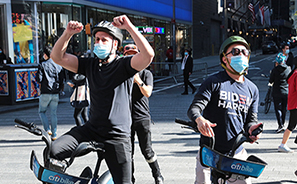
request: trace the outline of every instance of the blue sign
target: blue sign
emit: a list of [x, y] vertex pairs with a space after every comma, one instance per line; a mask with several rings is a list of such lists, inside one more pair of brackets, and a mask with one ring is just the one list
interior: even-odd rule
[[[86, 0], [98, 3], [99, 3], [116, 7], [128, 9], [140, 12], [147, 13], [160, 16], [169, 18], [173, 19], [173, 1], [163, 0], [147, 0], [143, 1], [133, 0], [108, 0], [110, 1], [104, 0]], [[192, 0], [175, 0], [175, 19], [183, 21], [192, 22]]]

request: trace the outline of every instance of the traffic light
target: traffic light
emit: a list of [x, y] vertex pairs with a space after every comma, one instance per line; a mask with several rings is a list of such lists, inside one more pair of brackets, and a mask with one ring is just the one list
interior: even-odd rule
[[234, 8], [234, 0], [227, 0], [227, 8], [235, 9]]

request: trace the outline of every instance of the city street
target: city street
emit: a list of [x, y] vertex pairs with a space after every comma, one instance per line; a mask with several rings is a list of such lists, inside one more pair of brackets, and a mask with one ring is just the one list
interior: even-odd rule
[[[194, 96], [193, 94], [185, 95], [181, 95], [183, 88], [181, 81], [176, 84], [172, 82], [166, 81], [161, 84], [156, 84], [155, 89], [157, 89], [150, 98], [150, 106], [153, 123], [152, 130], [153, 147], [158, 156], [158, 159], [161, 170], [167, 184], [194, 184], [196, 156], [199, 148], [198, 143], [200, 135], [190, 130], [181, 128], [181, 126], [173, 122], [175, 118], [188, 119], [186, 114], [189, 106]], [[39, 137], [30, 134], [25, 131], [14, 127], [14, 119], [19, 118], [31, 122], [35, 122], [38, 126], [42, 126], [38, 114], [38, 102], [18, 104], [13, 107], [9, 106], [0, 106], [0, 159], [0, 184], [35, 184], [40, 183], [35, 177], [29, 167], [29, 162], [31, 150], [35, 150], [38, 158], [42, 164], [42, 152], [44, 144]], [[297, 183], [297, 176], [293, 175], [297, 167], [297, 145], [293, 143], [297, 132], [294, 131], [288, 142], [288, 146], [296, 152], [287, 154], [278, 152], [277, 148], [281, 142], [283, 133], [278, 134], [274, 131], [278, 128], [273, 107], [273, 103], [268, 114], [264, 114], [264, 108], [259, 105], [259, 121], [264, 123], [264, 131], [261, 138], [257, 144], [244, 143], [249, 154], [253, 154], [267, 162], [268, 164], [259, 178], [252, 178], [252, 183], [264, 184]], [[260, 103], [264, 100], [267, 88], [268, 80], [260, 75], [262, 73], [268, 74], [273, 66], [272, 62], [277, 54], [271, 54], [263, 55], [259, 53], [252, 53], [248, 78], [252, 80], [258, 87], [260, 92]], [[61, 135], [75, 125], [73, 114], [74, 109], [70, 106], [69, 101], [70, 90], [66, 89], [66, 95], [61, 98], [58, 109], [58, 135]], [[135, 175], [137, 184], [153, 184], [154, 181], [147, 163], [141, 154], [138, 146], [136, 146], [135, 161]], [[79, 175], [83, 168], [88, 165], [93, 169], [96, 161], [96, 154], [92, 153], [76, 159], [72, 167], [67, 170], [67, 173], [74, 175]], [[208, 66], [208, 76], [222, 69], [219, 65], [219, 56], [210, 56], [210, 57], [199, 59], [194, 61], [195, 63], [202, 62], [207, 62]], [[190, 78], [197, 88], [204, 78], [194, 78], [195, 71]], [[107, 169], [104, 161], [101, 168], [101, 173]], [[294, 56], [297, 56], [297, 48], [292, 49]], [[287, 114], [286, 126], [288, 122], [289, 111]]]

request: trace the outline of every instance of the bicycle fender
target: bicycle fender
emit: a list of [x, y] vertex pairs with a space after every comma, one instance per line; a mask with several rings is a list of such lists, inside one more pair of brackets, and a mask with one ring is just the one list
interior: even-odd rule
[[111, 174], [109, 170], [106, 171], [97, 179], [94, 178], [91, 183], [92, 184], [114, 184], [114, 182], [112, 178]]
[[246, 161], [226, 156], [204, 145], [204, 146], [201, 147], [200, 152], [200, 162], [202, 166], [206, 167], [210, 167], [226, 175], [230, 175], [235, 174], [242, 175], [244, 176], [257, 178], [260, 176], [267, 164], [263, 161], [256, 161], [256, 158], [252, 161], [248, 160]]
[[34, 150], [32, 150], [30, 163], [30, 167], [34, 174], [37, 178], [39, 180], [48, 183], [56, 184], [61, 183], [73, 184], [78, 183], [83, 184], [87, 184], [91, 178], [85, 178], [73, 176], [69, 175], [65, 173], [61, 173], [56, 171], [53, 171], [47, 168], [45, 168], [41, 165], [40, 164], [35, 154]]

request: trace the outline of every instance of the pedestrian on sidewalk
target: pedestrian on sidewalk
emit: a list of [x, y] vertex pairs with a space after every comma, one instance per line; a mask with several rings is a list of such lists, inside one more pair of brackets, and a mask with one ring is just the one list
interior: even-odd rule
[[[74, 115], [73, 115], [77, 126], [82, 126], [83, 124], [81, 118], [84, 120], [84, 124], [85, 123], [89, 120], [88, 115], [88, 106], [84, 107], [79, 107], [81, 108], [75, 107], [74, 111]], [[79, 90], [78, 89], [79, 87], [84, 86], [88, 86], [87, 81], [85, 76], [80, 74], [75, 74], [72, 79], [72, 83], [70, 82], [67, 83], [71, 88]], [[86, 93], [88, 93], [85, 90], [83, 91]], [[88, 96], [90, 94], [84, 94]], [[75, 91], [73, 92], [78, 92], [76, 91]]]
[[272, 70], [270, 76], [269, 83], [273, 84], [272, 94], [274, 105], [275, 113], [278, 125], [276, 132], [279, 133], [283, 131], [284, 131], [284, 127], [287, 109], [288, 86], [287, 79], [288, 76], [291, 71], [290, 67], [286, 65], [286, 56], [281, 53], [279, 53], [276, 58], [273, 62], [275, 62], [275, 66]]
[[196, 87], [189, 81], [189, 77], [192, 73], [193, 67], [193, 57], [192, 59], [190, 49], [185, 49], [184, 53], [184, 57], [181, 64], [181, 69], [183, 72], [184, 82], [184, 86], [185, 88], [183, 93], [181, 94], [184, 95], [188, 95], [188, 85], [190, 86], [192, 90], [192, 94], [194, 94], [196, 90]]
[[[113, 180], [115, 184], [130, 184], [132, 180], [131, 175], [131, 126], [132, 122], [131, 109], [131, 98], [133, 83], [133, 78], [136, 73], [146, 68], [152, 62], [154, 55], [154, 50], [144, 36], [139, 32], [126, 15], [122, 15], [113, 18], [113, 22], [102, 21], [93, 27], [92, 34], [94, 37], [94, 51], [95, 57], [79, 58], [74, 55], [66, 53], [66, 46], [74, 35], [80, 33], [84, 28], [82, 23], [75, 21], [70, 21], [67, 26], [64, 32], [55, 44], [51, 56], [55, 62], [67, 69], [75, 73], [82, 74], [87, 77], [90, 90], [90, 112], [89, 121], [81, 126], [76, 126], [53, 142], [52, 146], [51, 157], [57, 160], [63, 160], [71, 156], [76, 147], [82, 142], [94, 141], [104, 144], [104, 159], [112, 176]], [[129, 33], [139, 49], [140, 52], [130, 57], [120, 57], [116, 55], [116, 50], [122, 44], [123, 36], [121, 29], [125, 30]]]
[[293, 61], [294, 60], [294, 56], [292, 52], [291, 52], [288, 44], [286, 42], [282, 47], [282, 52], [286, 57], [286, 64], [291, 67], [291, 70], [294, 66]]
[[[155, 180], [155, 184], [163, 184], [164, 177], [161, 174], [157, 159], [157, 155], [152, 148], [151, 133], [151, 129], [150, 127], [151, 123], [151, 119], [149, 107], [149, 99], [147, 99], [151, 96], [153, 89], [153, 75], [149, 70], [145, 69], [134, 75], [134, 81], [132, 93], [132, 121], [131, 132], [132, 154], [132, 183], [135, 183], [134, 171], [135, 169], [134, 165], [135, 137], [136, 133], [138, 138], [140, 148], [142, 153], [150, 167], [152, 172], [152, 174]], [[134, 55], [138, 53], [138, 49], [136, 45], [130, 44], [124, 47], [124, 55], [126, 56], [130, 55]]]
[[297, 67], [296, 69], [297, 64], [296, 60], [294, 60], [293, 65], [295, 66], [293, 70], [290, 73], [287, 79], [288, 85], [289, 85], [288, 90], [288, 103], [287, 108], [290, 112], [289, 123], [287, 129], [285, 130], [281, 144], [278, 148], [279, 153], [280, 152], [292, 153], [295, 151], [291, 149], [286, 145], [286, 144], [292, 132], [296, 127], [297, 121]]
[[[58, 105], [59, 99], [59, 93], [61, 89], [65, 76], [64, 75], [63, 68], [59, 65], [54, 62], [50, 57], [51, 52], [51, 48], [46, 46], [44, 50], [44, 53], [43, 57], [45, 61], [40, 64], [36, 77], [37, 82], [41, 83], [41, 94], [39, 100], [39, 115], [45, 131], [52, 137], [52, 141], [57, 139], [57, 113], [56, 113]], [[50, 112], [51, 121], [50, 126], [46, 113], [48, 107], [50, 108], [51, 114]]]
[[167, 62], [172, 63], [172, 64], [168, 64], [169, 66], [169, 71], [171, 72], [173, 62], [173, 53], [174, 55], [173, 51], [173, 47], [171, 45], [166, 52]]
[[[257, 116], [258, 112], [259, 92], [257, 86], [247, 78], [244, 76], [247, 72], [249, 64], [250, 48], [246, 40], [239, 36], [231, 36], [224, 41], [219, 51], [221, 65], [225, 70], [211, 76], [206, 79], [201, 85], [198, 91], [195, 95], [194, 99], [188, 110], [188, 116], [192, 121], [197, 123], [197, 126], [201, 134], [200, 142], [200, 146], [205, 145], [211, 146], [210, 144], [210, 137], [215, 137], [215, 141], [214, 149], [223, 154], [229, 153], [232, 149], [234, 143], [238, 134], [240, 134], [243, 130], [249, 133], [251, 140], [256, 141], [261, 135], [253, 136], [250, 133], [261, 125], [258, 121]], [[210, 168], [203, 167], [200, 162], [200, 151], [198, 151], [196, 163], [196, 175], [195, 184], [211, 183]], [[247, 159], [247, 152], [241, 145], [236, 151], [234, 157], [243, 160]], [[251, 183], [251, 179], [250, 178], [243, 180], [238, 180], [230, 179], [231, 182], [235, 184], [242, 183]]]

